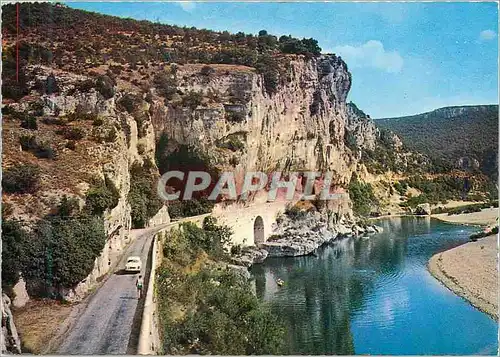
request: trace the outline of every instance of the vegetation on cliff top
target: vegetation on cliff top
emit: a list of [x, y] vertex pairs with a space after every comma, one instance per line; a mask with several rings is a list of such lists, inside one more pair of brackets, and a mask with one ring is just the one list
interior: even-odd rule
[[[276, 37], [262, 30], [256, 35], [240, 32], [233, 34], [226, 31], [218, 32], [209, 30], [174, 26], [130, 19], [126, 19], [79, 10], [47, 3], [21, 3], [19, 21], [21, 37], [20, 50], [21, 70], [27, 63], [34, 64], [39, 63], [77, 73], [83, 73], [111, 61], [130, 67], [126, 70], [136, 70], [138, 65], [148, 66], [160, 63], [198, 63], [233, 64], [254, 67], [264, 75], [266, 87], [270, 93], [276, 88], [279, 72], [278, 68], [282, 67], [279, 58], [289, 54], [311, 57], [318, 56], [322, 50], [315, 39], [300, 39], [289, 36]], [[18, 99], [28, 93], [26, 85], [28, 80], [23, 74], [19, 82], [15, 81], [16, 65], [13, 47], [16, 34], [16, 10], [14, 4], [2, 6], [2, 26], [4, 30], [5, 50], [3, 54], [4, 65], [2, 91], [6, 98]], [[50, 44], [46, 40], [46, 32], [49, 23], [51, 38]]]

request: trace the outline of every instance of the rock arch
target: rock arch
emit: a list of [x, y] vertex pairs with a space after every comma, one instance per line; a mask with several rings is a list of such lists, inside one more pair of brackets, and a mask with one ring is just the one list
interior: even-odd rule
[[262, 217], [258, 215], [255, 219], [254, 224], [254, 243], [256, 246], [260, 244], [265, 242], [264, 222]]

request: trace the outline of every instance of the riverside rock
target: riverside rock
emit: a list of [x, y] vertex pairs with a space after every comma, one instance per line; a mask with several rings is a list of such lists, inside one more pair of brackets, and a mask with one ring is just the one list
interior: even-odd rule
[[431, 207], [429, 203], [422, 203], [424, 204], [420, 204], [416, 207], [415, 212], [416, 215], [431, 215]]
[[246, 267], [250, 267], [254, 264], [262, 263], [266, 259], [268, 255], [268, 251], [257, 247], [244, 247], [241, 254], [237, 255], [232, 258], [233, 263], [237, 265], [241, 265]]

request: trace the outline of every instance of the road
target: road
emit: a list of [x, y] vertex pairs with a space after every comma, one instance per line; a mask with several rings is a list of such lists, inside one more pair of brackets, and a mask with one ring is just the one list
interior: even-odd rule
[[140, 322], [140, 311], [137, 311], [138, 304], [137, 293], [135, 285], [138, 274], [127, 274], [123, 272], [127, 257], [132, 255], [141, 257], [142, 263], [141, 273], [147, 282], [145, 275], [152, 241], [155, 233], [167, 225], [163, 225], [154, 228], [135, 231], [137, 236], [133, 243], [125, 250], [114, 272], [105, 282], [89, 299], [84, 309], [59, 347], [57, 353], [64, 354], [125, 354], [133, 352], [128, 346], [132, 331]]

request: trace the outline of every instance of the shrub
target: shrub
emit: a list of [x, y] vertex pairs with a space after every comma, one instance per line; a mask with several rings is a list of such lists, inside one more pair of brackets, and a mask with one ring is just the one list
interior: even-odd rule
[[136, 121], [138, 133], [138, 137], [141, 138], [146, 136], [147, 134], [147, 127], [146, 122], [148, 119], [146, 112], [139, 112], [134, 115], [134, 120]]
[[66, 195], [64, 195], [59, 204], [57, 208], [57, 215], [60, 217], [69, 217], [73, 216], [78, 213], [79, 213], [79, 204], [77, 199], [73, 197], [69, 197]]
[[353, 211], [358, 215], [364, 216], [368, 216], [373, 208], [378, 205], [378, 201], [374, 195], [372, 186], [368, 183], [364, 183], [358, 180], [357, 177], [353, 177], [350, 182], [348, 189], [350, 198], [353, 204]]
[[59, 90], [57, 80], [54, 74], [50, 74], [47, 78], [45, 84], [45, 93], [49, 95], [59, 92]]
[[2, 227], [2, 285], [3, 287], [15, 285], [18, 281], [20, 271], [21, 273], [24, 252], [23, 248], [28, 238], [28, 235], [19, 222], [11, 220], [7, 220], [4, 218], [1, 225]]
[[203, 97], [202, 93], [193, 91], [189, 91], [186, 95], [183, 96], [182, 100], [182, 104], [183, 106], [191, 108], [193, 110], [197, 108], [202, 103]]
[[166, 72], [162, 72], [156, 74], [153, 80], [153, 82], [156, 88], [158, 93], [166, 99], [171, 100], [173, 96], [177, 91], [177, 84], [174, 76], [170, 74], [164, 73]]
[[265, 88], [268, 94], [272, 94], [276, 93], [279, 83], [279, 66], [276, 60], [272, 57], [268, 55], [262, 55], [259, 59], [255, 66], [257, 72], [263, 75], [264, 83]]
[[19, 140], [21, 145], [22, 150], [32, 152], [36, 157], [41, 158], [46, 158], [50, 159], [54, 158], [54, 152], [50, 145], [46, 142], [41, 142], [33, 135], [22, 135]]
[[82, 216], [75, 219], [46, 218], [36, 225], [33, 234], [34, 238], [28, 240], [24, 248], [25, 254], [24, 261], [22, 265], [22, 275], [27, 280], [27, 284], [31, 289], [30, 294], [55, 297], [53, 293], [57, 293], [60, 289], [73, 287], [88, 276], [94, 267], [95, 259], [100, 255], [106, 240], [103, 218]]
[[115, 83], [109, 76], [105, 75], [101, 75], [97, 78], [96, 83], [96, 88], [99, 93], [106, 99], [108, 99], [112, 98], [115, 94], [115, 89], [114, 87]]
[[[249, 284], [243, 277], [230, 270], [218, 271], [212, 268], [206, 268], [195, 274], [186, 275], [181, 272], [169, 270], [166, 266], [162, 264], [158, 280], [160, 314], [164, 332], [163, 339], [164, 351], [168, 354], [212, 354], [217, 355], [280, 354], [283, 346], [285, 330], [272, 313], [260, 303], [257, 297], [253, 294]], [[182, 319], [172, 320], [172, 306], [186, 306], [190, 312]]]
[[236, 256], [241, 254], [242, 250], [242, 249], [241, 245], [237, 244], [239, 245], [235, 245], [231, 246], [231, 250], [230, 251], [231, 255], [236, 255]]
[[2, 96], [5, 98], [12, 99], [17, 102], [22, 98], [29, 93], [29, 90], [26, 83], [22, 81], [18, 82], [11, 80], [7, 80], [2, 82]]
[[47, 117], [42, 119], [42, 122], [47, 125], [65, 125], [67, 124], [67, 120], [62, 118], [53, 118]]
[[307, 215], [307, 212], [304, 210], [296, 206], [291, 206], [293, 207], [287, 207], [284, 213], [290, 218], [296, 220], [304, 219]]
[[31, 164], [18, 164], [3, 171], [2, 187], [5, 192], [12, 193], [34, 193], [38, 190], [40, 181], [40, 171], [39, 167]]
[[85, 133], [83, 129], [75, 127], [70, 127], [66, 128], [61, 131], [64, 138], [68, 140], [70, 140], [77, 141], [82, 139], [85, 137]]
[[76, 142], [72, 140], [71, 140], [66, 143], [65, 147], [73, 151], [77, 150], [76, 149]]
[[214, 202], [209, 200], [205, 197], [201, 197], [197, 199], [194, 198], [190, 200], [182, 201], [173, 201], [169, 203], [168, 207], [168, 211], [171, 218], [189, 217], [209, 213], [211, 212], [214, 206]]
[[117, 138], [117, 132], [115, 128], [114, 127], [110, 128], [105, 138], [104, 138], [106, 142], [115, 142]]
[[398, 182], [394, 183], [394, 187], [400, 196], [404, 196], [405, 195], [408, 188], [408, 184], [404, 181], [400, 182]]
[[86, 193], [85, 206], [86, 211], [93, 215], [102, 215], [106, 209], [111, 209], [115, 207], [118, 203], [119, 197], [119, 193], [116, 187], [112, 181], [107, 178], [106, 177], [104, 181], [100, 180], [94, 180], [92, 185]]
[[92, 125], [95, 126], [100, 126], [104, 124], [104, 120], [100, 117], [95, 117], [97, 118], [94, 118]]
[[205, 76], [210, 76], [215, 73], [215, 69], [207, 65], [205, 67], [204, 65], [199, 73]]
[[133, 113], [135, 109], [139, 106], [141, 99], [138, 97], [134, 95], [130, 94], [126, 94], [119, 100], [118, 104], [126, 110], [129, 114]]
[[22, 120], [21, 125], [21, 127], [25, 129], [36, 130], [38, 129], [37, 120], [35, 116], [29, 114]]
[[229, 134], [226, 138], [220, 139], [216, 142], [216, 146], [220, 148], [224, 148], [228, 149], [232, 151], [237, 151], [242, 150], [245, 148], [245, 144], [241, 141], [242, 136], [244, 139], [245, 135], [246, 134], [236, 133], [232, 133], [234, 134]]

